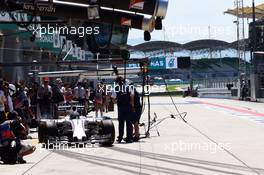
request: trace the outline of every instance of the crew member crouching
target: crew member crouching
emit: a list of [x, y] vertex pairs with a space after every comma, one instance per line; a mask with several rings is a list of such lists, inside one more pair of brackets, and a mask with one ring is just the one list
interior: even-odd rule
[[22, 158], [25, 156], [33, 153], [36, 149], [35, 147], [25, 143], [21, 141], [20, 137], [21, 138], [26, 135], [27, 135], [27, 131], [25, 126], [22, 124], [21, 120], [18, 116], [15, 120], [8, 120], [1, 124], [0, 127], [0, 154], [1, 162], [2, 160], [5, 164], [26, 163], [26, 161]]

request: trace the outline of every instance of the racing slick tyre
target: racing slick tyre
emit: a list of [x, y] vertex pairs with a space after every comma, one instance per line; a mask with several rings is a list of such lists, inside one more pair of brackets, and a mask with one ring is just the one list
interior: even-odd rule
[[8, 164], [11, 165], [16, 164], [17, 160], [17, 154], [15, 154], [11, 152], [7, 153], [8, 152], [4, 153], [5, 154], [1, 155], [1, 160], [4, 164]]
[[105, 140], [99, 143], [103, 146], [112, 146], [115, 140], [115, 128], [113, 123], [112, 120], [103, 120], [101, 124], [102, 124], [101, 133], [101, 135], [108, 135], [110, 136], [106, 139], [103, 139]]
[[68, 142], [73, 142], [74, 141], [73, 137], [73, 133], [71, 131], [68, 135], [67, 133]]
[[58, 128], [56, 122], [53, 120], [49, 120], [51, 121], [46, 121], [46, 130], [47, 136], [54, 136], [55, 137], [59, 135], [58, 130]]
[[47, 138], [48, 140], [47, 136], [47, 134], [46, 130], [47, 132], [47, 127], [46, 122], [40, 122], [39, 126], [38, 127], [38, 137], [39, 143], [47, 143]]
[[11, 165], [16, 164], [17, 160], [17, 156], [18, 150], [17, 152], [16, 148], [12, 148], [8, 146], [6, 147], [0, 147], [0, 160], [5, 164], [9, 164]]

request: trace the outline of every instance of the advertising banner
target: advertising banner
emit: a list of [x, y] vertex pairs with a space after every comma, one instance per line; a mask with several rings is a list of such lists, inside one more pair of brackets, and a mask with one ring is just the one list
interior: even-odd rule
[[177, 69], [178, 67], [177, 57], [167, 57], [166, 60], [166, 69]]
[[[160, 70], [171, 69], [175, 69], [179, 68], [178, 65], [178, 58], [176, 57], [153, 57], [149, 59], [150, 63], [149, 61], [149, 69], [152, 70]], [[131, 68], [139, 68], [139, 64], [129, 64], [128, 67]]]
[[166, 58], [164, 57], [154, 57], [156, 58], [151, 58], [150, 60], [149, 69], [151, 70], [166, 69]]
[[144, 8], [144, 6], [145, 0], [130, 0], [129, 10], [130, 9], [134, 9], [143, 10]]

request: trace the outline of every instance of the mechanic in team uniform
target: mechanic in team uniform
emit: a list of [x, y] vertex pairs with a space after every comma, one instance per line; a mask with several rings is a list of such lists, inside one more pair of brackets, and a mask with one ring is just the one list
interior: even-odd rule
[[140, 96], [136, 89], [132, 90], [134, 91], [134, 103], [133, 116], [132, 121], [134, 128], [133, 141], [135, 142], [139, 141], [140, 138], [139, 125], [142, 112], [142, 105], [140, 101]]
[[39, 107], [40, 107], [41, 117], [45, 119], [49, 119], [52, 118], [52, 89], [50, 85], [49, 86], [50, 81], [48, 77], [44, 77], [43, 80], [43, 85], [38, 89]]
[[127, 136], [124, 140], [128, 143], [132, 143], [133, 141], [133, 132], [132, 119], [133, 115], [132, 115], [135, 110], [134, 109], [134, 97], [133, 92], [130, 92], [129, 88], [126, 88], [126, 85], [123, 78], [121, 77], [117, 77], [116, 82], [118, 85], [117, 89], [112, 93], [112, 98], [116, 100], [118, 108], [118, 113], [119, 131], [119, 135], [117, 139], [118, 144], [119, 142], [120, 144], [123, 139], [124, 131], [124, 125], [126, 122], [126, 130]]
[[96, 118], [98, 117], [98, 113], [100, 110], [100, 116], [103, 117], [104, 105], [104, 92], [105, 94], [104, 85], [101, 83], [100, 82], [97, 86], [95, 93], [94, 104], [95, 104], [95, 108]]
[[59, 115], [58, 112], [58, 106], [63, 105], [65, 101], [65, 98], [63, 94], [65, 93], [65, 87], [64, 87], [61, 79], [59, 78], [56, 79], [56, 83], [54, 86], [53, 84], [52, 91], [53, 96], [52, 94], [53, 111], [54, 117], [55, 118], [57, 119]]
[[35, 151], [35, 147], [25, 143], [19, 139], [23, 137], [28, 134], [27, 133], [26, 127], [21, 123], [21, 119], [16, 112], [12, 112], [13, 120], [8, 120], [1, 124], [0, 125], [0, 143], [2, 151], [0, 156], [3, 161], [6, 160], [5, 164], [6, 163], [12, 163], [10, 164], [17, 163], [26, 163], [26, 161], [22, 158], [25, 156], [31, 154]]
[[81, 104], [84, 105], [85, 103], [85, 95], [86, 93], [84, 88], [81, 82], [78, 82], [76, 87], [75, 87], [73, 92], [74, 96], [74, 100], [78, 101], [80, 105]]

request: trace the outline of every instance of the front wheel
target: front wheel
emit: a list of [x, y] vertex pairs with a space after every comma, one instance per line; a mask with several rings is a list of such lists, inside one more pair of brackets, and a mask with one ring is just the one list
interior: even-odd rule
[[103, 146], [112, 146], [115, 140], [115, 128], [113, 123], [112, 120], [103, 120], [102, 123], [101, 128], [102, 126], [101, 131], [101, 135], [108, 135], [110, 136], [106, 139], [103, 139], [105, 140], [99, 143]]
[[8, 146], [9, 147], [4, 147], [0, 148], [0, 160], [5, 164], [9, 164], [11, 165], [16, 164], [17, 160], [17, 154], [18, 152], [16, 148], [12, 148]]
[[47, 143], [47, 126], [45, 122], [41, 122], [39, 125], [38, 130], [38, 137], [39, 143]]

